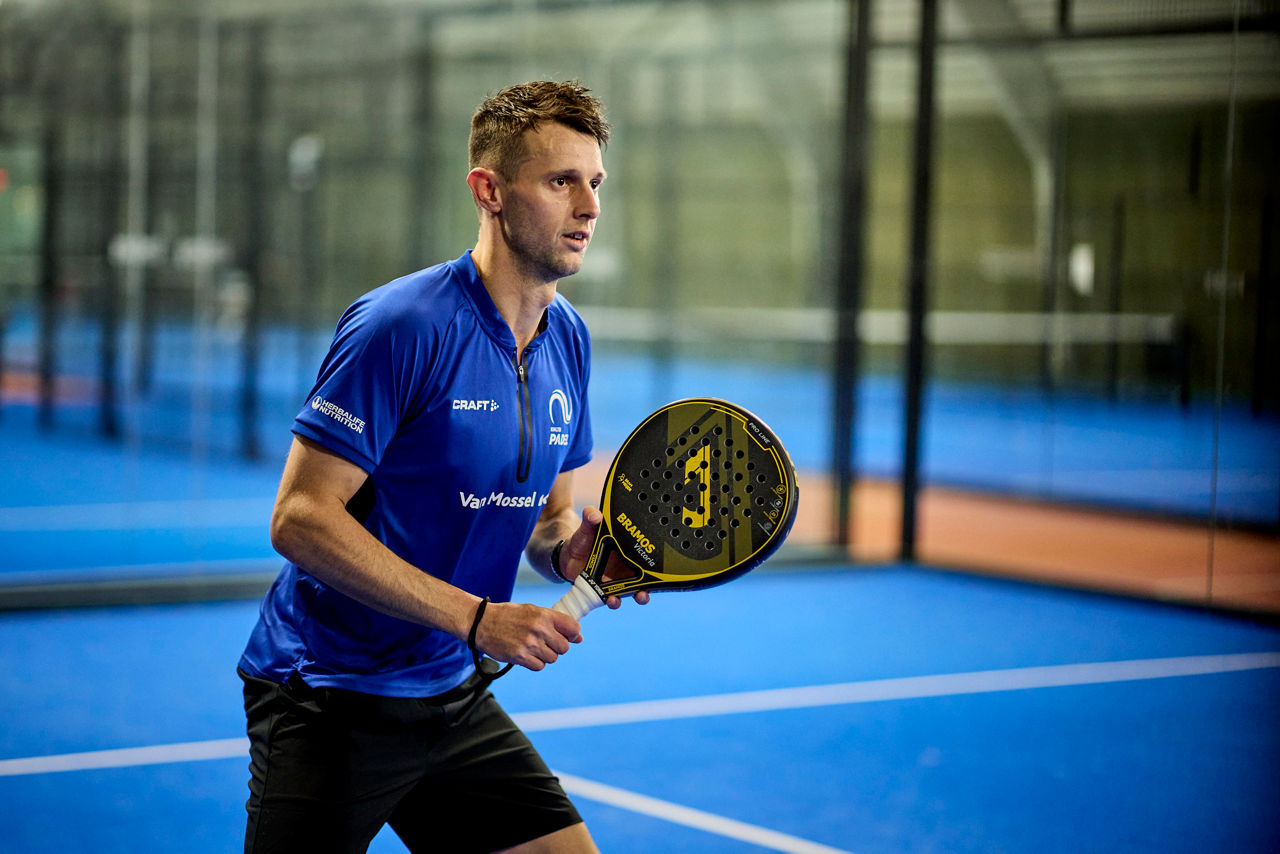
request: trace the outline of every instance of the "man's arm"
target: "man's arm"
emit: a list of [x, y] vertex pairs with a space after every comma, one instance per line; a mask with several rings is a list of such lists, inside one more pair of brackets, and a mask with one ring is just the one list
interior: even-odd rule
[[[526, 548], [526, 556], [530, 564], [539, 574], [552, 581], [560, 581], [550, 565], [551, 552], [560, 540], [566, 540], [560, 554], [559, 566], [565, 577], [572, 580], [581, 572], [590, 556], [597, 530], [603, 519], [601, 512], [595, 507], [586, 507], [580, 520], [573, 508], [573, 471], [567, 471], [558, 475]], [[615, 554], [610, 559], [606, 579], [627, 571]], [[646, 591], [638, 591], [633, 598], [640, 604], [647, 604], [650, 594]], [[606, 599], [607, 606], [616, 610], [622, 603], [618, 596]]]
[[[558, 475], [526, 547], [525, 554], [531, 566], [546, 579], [557, 582], [562, 581], [551, 568], [550, 557], [555, 545], [561, 540], [570, 540], [579, 526], [580, 521], [574, 510], [572, 498], [573, 484], [573, 471], [567, 471]], [[560, 554], [560, 568], [571, 580], [580, 570], [585, 558], [576, 565], [572, 574], [568, 573], [568, 541]]]
[[[295, 436], [284, 470], [271, 521], [271, 542], [279, 553], [331, 587], [378, 611], [467, 639], [480, 599], [476, 596], [416, 568], [394, 554], [346, 511], [346, 504], [367, 478], [365, 472], [358, 466], [308, 440]], [[530, 604], [492, 603], [486, 611], [477, 633], [477, 647], [498, 661], [518, 663], [531, 670], [539, 670], [568, 650], [570, 642], [581, 640], [578, 622], [564, 614]]]

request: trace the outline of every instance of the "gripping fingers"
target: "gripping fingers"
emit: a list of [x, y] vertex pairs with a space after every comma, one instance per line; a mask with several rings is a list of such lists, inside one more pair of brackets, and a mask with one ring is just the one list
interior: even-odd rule
[[536, 671], [543, 669], [546, 665], [554, 663], [569, 650], [570, 644], [563, 636], [557, 634], [551, 637], [546, 638], [530, 635], [525, 648], [524, 657], [515, 660], [528, 669]]
[[563, 614], [529, 604], [503, 603], [499, 606], [491, 606], [491, 613], [487, 611], [476, 640], [481, 649], [495, 659], [519, 664], [529, 670], [539, 671], [568, 651], [571, 643], [580, 641], [581, 637], [577, 621]]

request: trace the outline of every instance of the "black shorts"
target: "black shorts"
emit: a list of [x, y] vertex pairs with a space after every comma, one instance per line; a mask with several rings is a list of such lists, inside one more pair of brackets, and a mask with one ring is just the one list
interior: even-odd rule
[[386, 698], [337, 689], [311, 688], [295, 677], [285, 686], [241, 673], [250, 741], [250, 791], [245, 846], [247, 852], [362, 852], [387, 822], [411, 851], [489, 852], [519, 844], [580, 822], [579, 814], [532, 745], [487, 690], [472, 704], [479, 686], [475, 677], [449, 693], [428, 699]]

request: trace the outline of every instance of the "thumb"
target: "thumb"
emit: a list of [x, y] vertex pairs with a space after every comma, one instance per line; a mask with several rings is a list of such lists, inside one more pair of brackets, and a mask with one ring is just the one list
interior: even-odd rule
[[583, 527], [590, 527], [593, 533], [603, 520], [603, 514], [599, 509], [593, 506], [588, 506], [584, 508], [582, 515], [583, 523]]
[[572, 643], [579, 643], [583, 640], [580, 628], [580, 623], [576, 619], [569, 615], [556, 610], [552, 610], [553, 622], [556, 630], [564, 637]]
[[564, 548], [569, 558], [574, 562], [575, 570], [580, 570], [590, 556], [600, 523], [603, 521], [603, 515], [597, 508], [590, 506], [583, 509], [582, 522], [578, 529], [571, 535]]

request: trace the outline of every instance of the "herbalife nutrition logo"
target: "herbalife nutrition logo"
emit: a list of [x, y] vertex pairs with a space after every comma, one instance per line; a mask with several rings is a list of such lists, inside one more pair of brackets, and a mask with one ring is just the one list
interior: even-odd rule
[[311, 407], [318, 412], [343, 424], [358, 433], [362, 434], [366, 424], [364, 420], [357, 417], [317, 395], [311, 402]]

